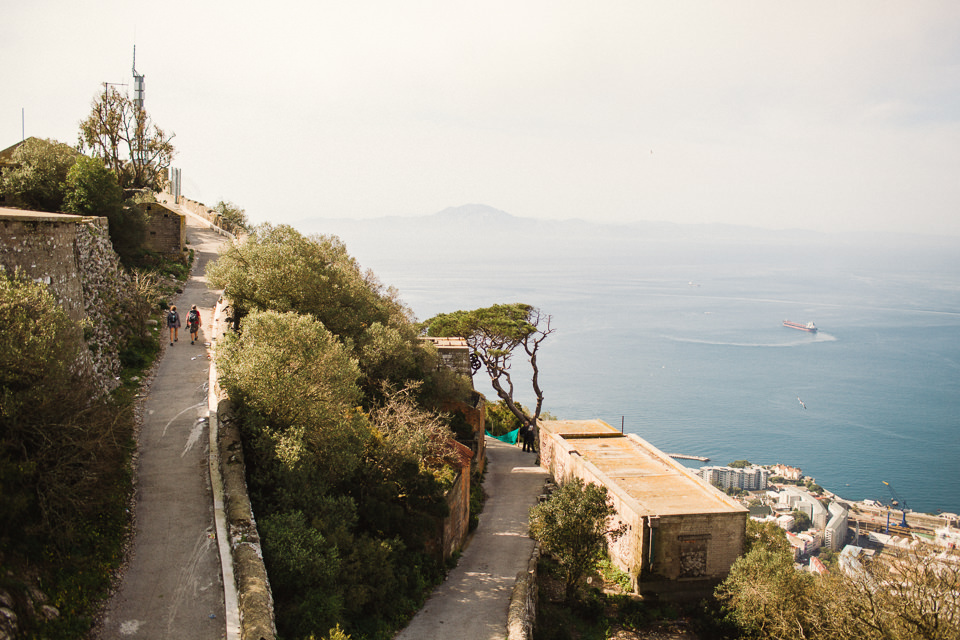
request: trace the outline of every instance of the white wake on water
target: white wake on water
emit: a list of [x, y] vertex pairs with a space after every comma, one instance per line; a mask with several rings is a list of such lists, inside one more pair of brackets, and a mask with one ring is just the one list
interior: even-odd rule
[[799, 339], [781, 342], [770, 343], [758, 342], [745, 342], [690, 338], [666, 335], [660, 336], [671, 341], [721, 346], [752, 347], [770, 348], [789, 347], [805, 346], [818, 343], [838, 341], [834, 335], [818, 332], [815, 337], [803, 337]]

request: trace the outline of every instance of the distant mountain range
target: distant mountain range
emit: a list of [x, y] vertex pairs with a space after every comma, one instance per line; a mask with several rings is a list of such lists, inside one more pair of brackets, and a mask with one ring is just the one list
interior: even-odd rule
[[894, 261], [901, 252], [914, 253], [917, 248], [931, 249], [936, 255], [957, 253], [959, 239], [876, 233], [829, 233], [804, 230], [773, 230], [725, 224], [684, 224], [648, 221], [618, 224], [592, 222], [582, 219], [548, 220], [519, 217], [482, 203], [447, 208], [429, 216], [390, 216], [362, 219], [330, 218], [306, 218], [292, 225], [304, 234], [338, 235], [360, 261], [457, 259], [474, 262], [512, 258], [524, 262], [548, 256], [552, 260], [565, 255], [571, 260], [610, 260], [637, 259], [648, 260], [653, 264], [665, 260], [745, 260], [787, 264], [794, 260], [794, 268], [803, 268], [804, 261], [854, 259], [865, 254]]

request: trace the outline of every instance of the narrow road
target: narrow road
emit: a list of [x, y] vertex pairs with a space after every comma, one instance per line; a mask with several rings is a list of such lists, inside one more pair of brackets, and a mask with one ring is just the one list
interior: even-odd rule
[[108, 604], [101, 627], [101, 640], [117, 640], [134, 638], [192, 640], [225, 639], [225, 600], [218, 547], [215, 533], [214, 502], [209, 471], [208, 406], [207, 402], [209, 325], [220, 292], [208, 290], [204, 273], [206, 263], [215, 258], [223, 238], [202, 226], [194, 217], [187, 216], [187, 243], [195, 252], [194, 271], [175, 302], [184, 324], [187, 312], [194, 303], [201, 312], [202, 324], [199, 343], [191, 346], [189, 332], [185, 326], [179, 331], [179, 338], [171, 347], [165, 327], [160, 333], [165, 350], [143, 405], [143, 420], [139, 436], [135, 505], [135, 534], [128, 566], [124, 570], [121, 585]]
[[537, 455], [488, 437], [486, 443], [488, 466], [484, 487], [487, 497], [478, 527], [456, 566], [430, 597], [423, 608], [395, 640], [502, 640], [507, 637], [507, 622], [510, 599], [517, 573], [526, 570], [535, 543], [528, 535], [529, 508], [536, 504], [548, 474], [536, 464]]

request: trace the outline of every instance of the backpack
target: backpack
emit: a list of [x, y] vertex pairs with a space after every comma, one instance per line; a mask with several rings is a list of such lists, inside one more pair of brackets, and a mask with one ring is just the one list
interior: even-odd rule
[[177, 321], [177, 316], [176, 312], [172, 310], [168, 312], [168, 318], [167, 316], [168, 325], [175, 325]]
[[199, 319], [199, 313], [195, 310], [191, 309], [188, 314], [188, 323], [193, 324], [197, 323]]

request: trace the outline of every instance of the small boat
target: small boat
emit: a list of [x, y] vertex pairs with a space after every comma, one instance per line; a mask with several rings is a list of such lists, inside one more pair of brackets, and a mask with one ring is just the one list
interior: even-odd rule
[[813, 322], [809, 322], [805, 324], [798, 323], [789, 321], [790, 320], [783, 320], [783, 326], [790, 328], [804, 331], [814, 333], [816, 333], [818, 330]]

